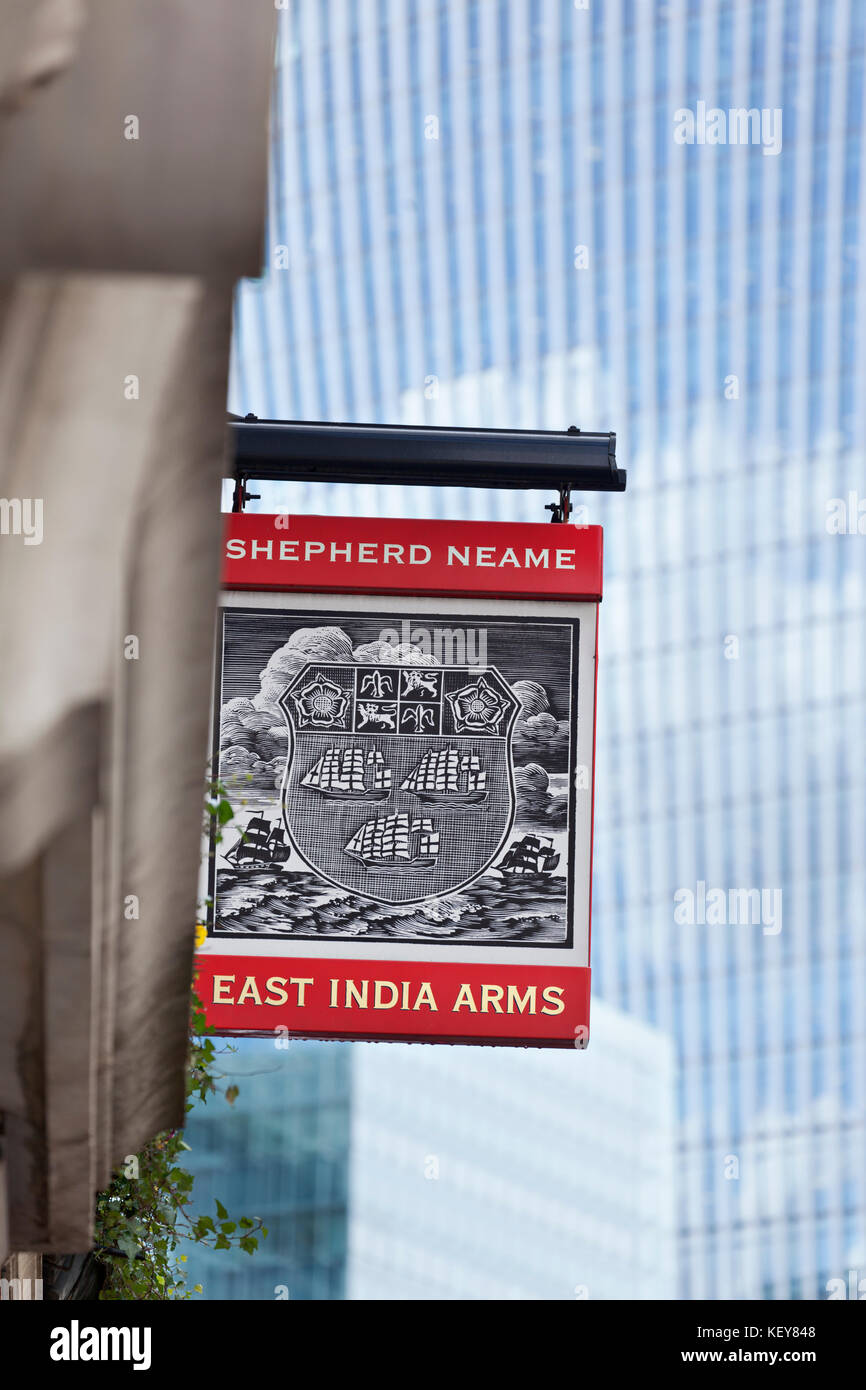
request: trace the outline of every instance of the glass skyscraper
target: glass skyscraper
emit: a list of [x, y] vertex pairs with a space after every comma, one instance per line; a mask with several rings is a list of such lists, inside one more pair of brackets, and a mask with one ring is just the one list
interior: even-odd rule
[[[674, 1184], [681, 1298], [825, 1298], [828, 1280], [866, 1271], [866, 1062], [864, 694], [866, 690], [866, 538], [857, 528], [866, 485], [866, 187], [863, 89], [865, 5], [852, 0], [370, 0], [295, 0], [280, 27], [266, 275], [239, 293], [230, 410], [262, 417], [617, 430], [619, 463], [630, 471], [626, 497], [578, 499], [605, 528], [605, 598], [601, 613], [593, 941], [594, 991], [671, 1038], [675, 1049], [677, 1156]], [[263, 509], [542, 519], [544, 497], [509, 493], [262, 485]], [[694, 140], [683, 142], [684, 111], [693, 117]]]
[[239, 1094], [231, 1109], [221, 1095], [196, 1108], [185, 1131], [190, 1146], [189, 1165], [195, 1176], [194, 1197], [197, 1214], [215, 1215], [215, 1198], [222, 1202], [236, 1223], [243, 1215], [260, 1220], [269, 1231], [252, 1257], [237, 1248], [228, 1252], [197, 1246], [190, 1250], [186, 1270], [188, 1288], [201, 1282], [206, 1299], [340, 1300], [346, 1293], [351, 1082], [349, 1045], [292, 1042], [289, 1049], [246, 1039], [233, 1044], [237, 1055], [219, 1054], [220, 1069], [238, 1083]]
[[676, 1292], [674, 1170], [674, 1050], [669, 1038], [600, 1002], [593, 1009], [593, 1046], [587, 1053], [367, 1043], [242, 1042], [237, 1057], [221, 1057], [221, 1067], [240, 1085], [233, 1108], [217, 1097], [198, 1107], [187, 1130], [198, 1211], [213, 1213], [215, 1197], [237, 1218], [260, 1217], [270, 1232], [252, 1258], [241, 1251], [192, 1251], [187, 1264], [188, 1284], [202, 1283], [205, 1298], [254, 1299], [670, 1299]]

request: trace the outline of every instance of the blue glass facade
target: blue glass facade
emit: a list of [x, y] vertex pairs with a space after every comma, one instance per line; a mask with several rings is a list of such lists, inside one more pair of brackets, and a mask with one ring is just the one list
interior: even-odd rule
[[288, 1050], [266, 1042], [246, 1040], [237, 1045], [237, 1055], [221, 1055], [218, 1062], [238, 1085], [238, 1095], [231, 1109], [221, 1094], [196, 1107], [186, 1131], [195, 1179], [194, 1195], [197, 1212], [215, 1216], [214, 1199], [221, 1201], [235, 1221], [244, 1215], [261, 1220], [269, 1232], [254, 1255], [195, 1246], [187, 1258], [187, 1286], [201, 1283], [206, 1299], [333, 1300], [345, 1297], [347, 1251], [350, 1124], [350, 1047], [345, 1044], [313, 1044], [294, 1041]]
[[[600, 643], [593, 963], [598, 995], [673, 1038], [677, 1063], [677, 1213], [681, 1297], [825, 1297], [826, 1281], [866, 1267], [866, 1179], [864, 1175], [866, 808], [862, 738], [866, 684], [866, 537], [828, 530], [831, 499], [866, 494], [866, 188], [863, 83], [866, 7], [851, 0], [594, 1], [587, 10], [565, 0], [409, 0], [396, 4], [298, 0], [282, 23], [276, 94], [267, 275], [239, 292], [230, 409], [271, 417], [615, 430], [630, 486], [626, 498], [588, 499], [589, 519], [606, 524], [606, 577]], [[272, 485], [259, 505], [301, 511], [541, 518], [543, 498], [506, 493]], [[782, 150], [772, 155], [757, 144], [677, 144], [674, 113], [699, 104], [782, 112]], [[676, 921], [675, 894], [780, 892], [779, 922]]]
[[219, 1097], [196, 1109], [187, 1131], [197, 1210], [214, 1214], [217, 1197], [234, 1218], [260, 1216], [270, 1233], [252, 1258], [242, 1251], [191, 1250], [186, 1268], [189, 1286], [200, 1283], [207, 1299], [526, 1299], [673, 1298], [676, 1291], [673, 1046], [663, 1035], [599, 1002], [592, 1017], [596, 1046], [591, 1054], [389, 1044], [242, 1041], [235, 1055], [221, 1058], [223, 1071], [240, 1089], [233, 1108]]

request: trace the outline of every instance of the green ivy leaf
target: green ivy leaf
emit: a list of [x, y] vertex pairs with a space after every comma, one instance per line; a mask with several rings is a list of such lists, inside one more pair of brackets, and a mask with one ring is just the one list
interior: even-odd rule
[[115, 1242], [117, 1246], [124, 1254], [129, 1262], [133, 1261], [139, 1252], [139, 1244], [137, 1239], [128, 1231], [122, 1231], [117, 1236]]

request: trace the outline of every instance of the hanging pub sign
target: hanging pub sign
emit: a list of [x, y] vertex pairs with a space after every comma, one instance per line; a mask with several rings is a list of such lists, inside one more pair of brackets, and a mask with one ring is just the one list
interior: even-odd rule
[[589, 1036], [591, 863], [597, 620], [602, 584], [602, 532], [595, 526], [305, 517], [240, 513], [228, 516], [216, 656], [213, 769], [234, 817], [211, 836], [206, 862], [207, 935], [198, 953], [199, 993], [219, 1033], [584, 1047]]

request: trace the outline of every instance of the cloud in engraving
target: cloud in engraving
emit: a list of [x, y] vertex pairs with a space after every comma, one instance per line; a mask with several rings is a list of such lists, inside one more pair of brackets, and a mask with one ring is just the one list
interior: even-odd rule
[[537, 682], [530, 680], [517, 680], [511, 687], [521, 704], [524, 717], [528, 718], [544, 712], [549, 712], [549, 699], [543, 686]]
[[232, 745], [222, 751], [220, 759], [220, 778], [230, 792], [236, 795], [253, 790], [272, 792], [280, 786], [285, 760], [285, 752], [267, 761], [248, 749], [239, 745]]
[[312, 628], [298, 628], [286, 643], [273, 652], [260, 676], [260, 690], [252, 702], [257, 709], [273, 715], [272, 723], [282, 722], [282, 716], [277, 703], [280, 696], [295, 675], [306, 663], [316, 661], [353, 662], [353, 652], [350, 638], [341, 628], [332, 625]]
[[517, 797], [516, 824], [523, 828], [548, 829], [565, 827], [567, 823], [567, 795], [550, 792], [548, 775], [544, 768], [535, 762], [524, 766], [515, 768], [515, 782]]
[[529, 762], [540, 761], [549, 772], [567, 772], [569, 740], [566, 721], [558, 721], [549, 713], [545, 712], [527, 717], [519, 716], [514, 729], [512, 745], [515, 766], [524, 766]]
[[229, 701], [222, 707], [220, 737], [220, 749], [241, 748], [263, 760], [269, 760], [287, 751], [288, 734], [279, 709], [257, 709], [251, 701], [243, 697], [238, 697]]
[[388, 665], [395, 664], [440, 665], [439, 659], [435, 655], [423, 652], [422, 648], [410, 643], [393, 644], [385, 640], [380, 639], [354, 648], [353, 657], [358, 664], [369, 664]]
[[531, 762], [541, 762], [549, 772], [567, 772], [569, 743], [567, 722], [556, 719], [550, 712], [550, 704], [546, 690], [540, 683], [530, 680], [517, 680], [511, 687], [521, 704], [521, 710], [515, 725], [512, 744], [515, 767], [525, 766]]

